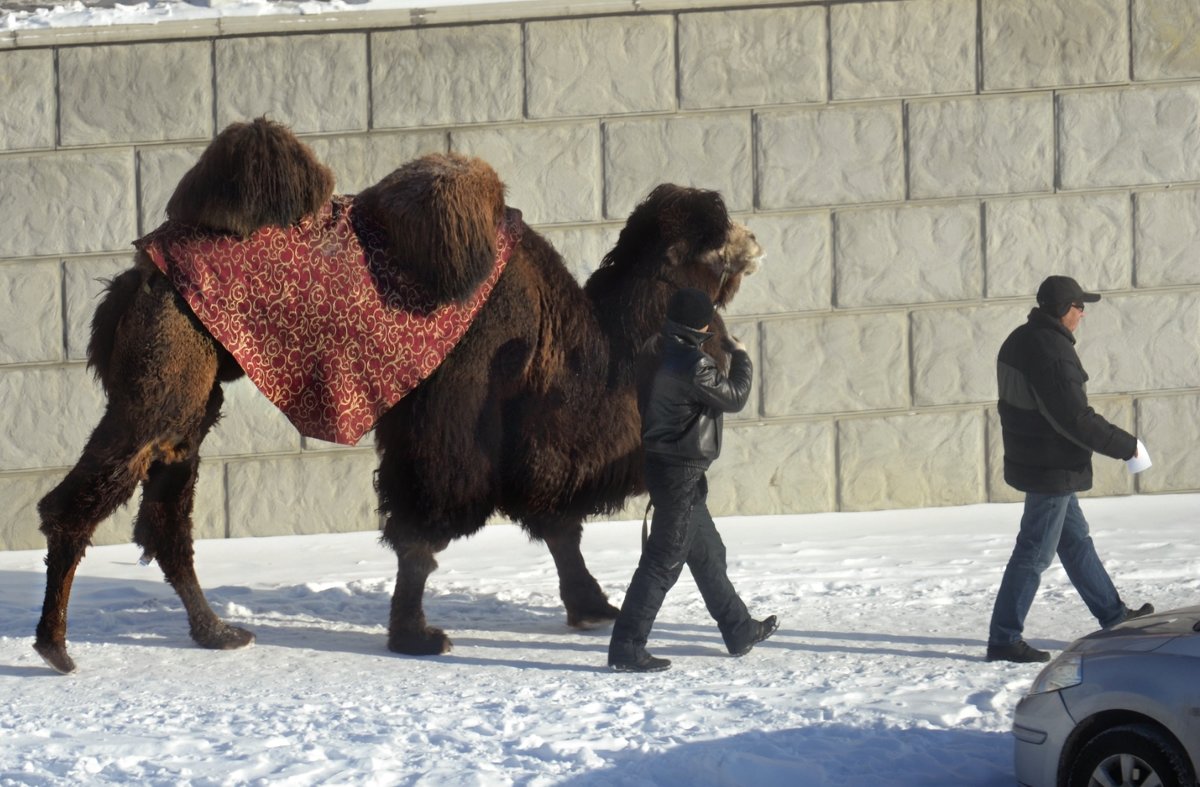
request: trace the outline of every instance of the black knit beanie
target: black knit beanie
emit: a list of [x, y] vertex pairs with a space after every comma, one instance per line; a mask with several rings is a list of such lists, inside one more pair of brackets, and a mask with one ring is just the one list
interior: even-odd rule
[[667, 317], [675, 323], [697, 330], [703, 329], [711, 323], [713, 314], [713, 305], [710, 299], [703, 291], [693, 288], [683, 288], [673, 294], [668, 305]]

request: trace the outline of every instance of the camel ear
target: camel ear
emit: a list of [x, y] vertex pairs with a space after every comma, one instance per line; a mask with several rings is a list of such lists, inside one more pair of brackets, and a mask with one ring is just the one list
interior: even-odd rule
[[494, 266], [497, 228], [503, 216], [505, 187], [492, 167], [480, 159], [454, 154], [429, 154], [406, 164], [355, 197], [355, 210], [380, 227], [386, 236], [395, 269], [427, 290], [437, 302], [464, 301], [486, 280]]
[[176, 222], [236, 234], [244, 238], [263, 226], [286, 227], [317, 211], [331, 199], [335, 177], [287, 127], [263, 117], [248, 123], [232, 123], [211, 142], [197, 162], [181, 179], [167, 205], [167, 218]]

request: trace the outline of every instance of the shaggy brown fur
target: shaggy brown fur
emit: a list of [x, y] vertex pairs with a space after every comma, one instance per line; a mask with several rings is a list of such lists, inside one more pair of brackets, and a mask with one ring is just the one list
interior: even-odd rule
[[[389, 624], [388, 648], [405, 654], [435, 654], [451, 649], [446, 633], [426, 624], [422, 603], [427, 578], [448, 542], [477, 532], [497, 510], [519, 521], [532, 537], [545, 541], [555, 561], [569, 625], [583, 627], [612, 620], [618, 614], [586, 567], [580, 548], [583, 518], [620, 509], [628, 497], [642, 490], [639, 426], [633, 382], [635, 351], [660, 329], [669, 295], [681, 286], [699, 287], [724, 306], [762, 254], [752, 235], [729, 219], [718, 193], [665, 184], [636, 208], [615, 247], [583, 290], [573, 280], [555, 249], [528, 227], [491, 296], [455, 350], [429, 378], [380, 418], [375, 431], [380, 461], [376, 484], [386, 522], [383, 538], [397, 553], [398, 571]], [[195, 642], [209, 648], [238, 648], [253, 641], [253, 634], [220, 621], [206, 601], [194, 574], [190, 517], [201, 441], [220, 415], [221, 381], [236, 378], [241, 370], [198, 322], [152, 263], [140, 253], [133, 268], [115, 279], [96, 314], [88, 357], [108, 393], [108, 407], [75, 469], [38, 504], [48, 542], [46, 597], [34, 647], [54, 668], [67, 673], [75, 667], [66, 650], [66, 614], [72, 579], [95, 526], [144, 483], [133, 537], [156, 560], [183, 601]], [[406, 250], [401, 268], [450, 298], [478, 276], [475, 266], [495, 240], [487, 232], [503, 211], [503, 187], [486, 164], [452, 155], [427, 157], [394, 173], [369, 193], [373, 219], [392, 228], [391, 243]], [[264, 216], [283, 217], [305, 201], [290, 194], [284, 207], [253, 205], [247, 217], [221, 221], [222, 227], [253, 231]], [[305, 184], [306, 160], [285, 158], [296, 171], [283, 173], [286, 182]], [[220, 172], [221, 156], [210, 148], [207, 167]], [[194, 195], [195, 204], [210, 204], [204, 195]], [[219, 136], [214, 148], [233, 144]], [[228, 154], [240, 162], [240, 148]]]
[[[389, 241], [389, 249], [399, 270], [430, 292], [439, 303], [467, 300], [488, 276], [493, 268], [496, 237], [495, 229], [504, 212], [504, 187], [491, 166], [478, 159], [453, 154], [446, 156], [427, 156], [399, 168], [379, 183], [361, 192], [355, 199], [356, 210], [382, 228]], [[442, 206], [436, 211], [429, 210], [430, 205]]]
[[182, 178], [167, 205], [167, 216], [171, 221], [232, 233], [245, 238], [261, 226], [285, 227], [316, 211], [330, 199], [334, 186], [334, 177], [331, 171], [317, 160], [309, 147], [298, 140], [286, 126], [259, 117], [250, 123], [235, 123], [226, 128], [208, 147], [197, 162]]

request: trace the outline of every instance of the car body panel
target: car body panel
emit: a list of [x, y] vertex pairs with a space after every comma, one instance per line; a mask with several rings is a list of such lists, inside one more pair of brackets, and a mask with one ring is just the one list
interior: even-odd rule
[[[1014, 712], [1015, 764], [1017, 781], [1029, 787], [1056, 787], [1065, 746], [1074, 745], [1075, 729], [1087, 729], [1100, 719], [1145, 717], [1168, 731], [1180, 743], [1191, 761], [1193, 774], [1200, 772], [1200, 632], [1200, 605], [1157, 613], [1075, 640], [1064, 653], [1083, 653], [1082, 679], [1079, 685], [1022, 698]], [[1101, 730], [1102, 725], [1086, 735], [1087, 740]], [[1036, 742], [1041, 732], [1046, 736], [1040, 744]]]

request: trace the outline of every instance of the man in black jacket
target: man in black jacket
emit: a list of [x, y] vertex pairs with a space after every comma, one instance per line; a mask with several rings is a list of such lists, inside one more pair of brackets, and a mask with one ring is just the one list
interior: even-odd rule
[[1072, 583], [1103, 628], [1153, 612], [1149, 603], [1134, 611], [1124, 604], [1096, 552], [1075, 493], [1092, 488], [1091, 454], [1095, 451], [1115, 459], [1129, 459], [1137, 454], [1137, 438], [1105, 420], [1088, 405], [1085, 385], [1088, 377], [1074, 348], [1074, 333], [1082, 319], [1086, 303], [1099, 302], [1101, 295], [1084, 292], [1073, 278], [1050, 275], [1039, 288], [1037, 302], [1026, 323], [1013, 331], [1002, 345], [997, 362], [1000, 417], [1004, 449], [1004, 479], [1011, 486], [1026, 493], [1024, 511], [1016, 543], [999, 587], [990, 624], [987, 661], [1048, 662], [1050, 653], [1030, 647], [1022, 638], [1024, 621], [1040, 583], [1040, 577], [1057, 553]]
[[712, 335], [707, 332], [714, 308], [705, 292], [687, 287], [672, 295], [661, 337], [661, 361], [638, 379], [646, 483], [654, 509], [651, 531], [612, 632], [607, 663], [614, 671], [651, 672], [668, 669], [671, 661], [651, 656], [644, 646], [667, 591], [675, 584], [686, 561], [711, 616], [716, 620], [730, 655], [741, 656], [772, 634], [778, 625], [774, 615], [760, 622], [752, 618], [727, 577], [726, 550], [706, 505], [707, 487], [705, 471], [720, 453], [723, 412], [739, 412], [748, 400], [752, 381], [752, 365], [744, 346], [733, 339], [725, 346], [731, 357], [729, 375], [723, 375], [712, 358], [699, 348]]

